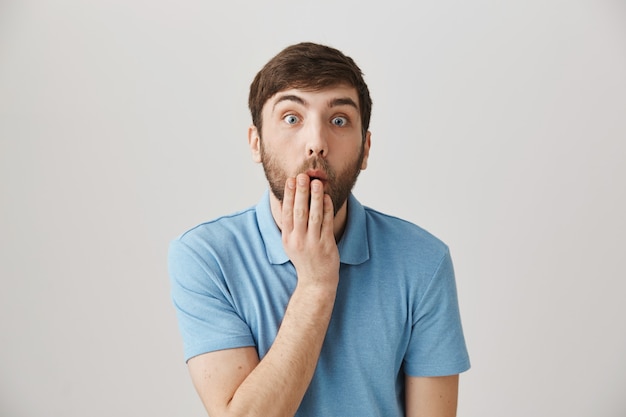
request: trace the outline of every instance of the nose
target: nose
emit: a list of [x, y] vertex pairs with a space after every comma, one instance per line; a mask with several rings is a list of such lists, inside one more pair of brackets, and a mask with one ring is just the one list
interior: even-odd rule
[[328, 154], [328, 149], [327, 134], [322, 123], [316, 123], [314, 124], [310, 124], [307, 134], [306, 152], [308, 158], [322, 157], [326, 157]]

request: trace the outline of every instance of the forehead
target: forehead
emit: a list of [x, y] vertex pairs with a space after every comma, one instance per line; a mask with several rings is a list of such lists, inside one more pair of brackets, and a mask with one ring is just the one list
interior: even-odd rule
[[272, 111], [275, 107], [280, 106], [284, 103], [288, 104], [293, 103], [301, 105], [305, 107], [329, 107], [347, 106], [352, 107], [358, 111], [359, 109], [359, 100], [357, 92], [354, 87], [344, 84], [337, 85], [317, 90], [295, 88], [291, 88], [280, 91], [268, 99], [264, 105], [263, 111]]

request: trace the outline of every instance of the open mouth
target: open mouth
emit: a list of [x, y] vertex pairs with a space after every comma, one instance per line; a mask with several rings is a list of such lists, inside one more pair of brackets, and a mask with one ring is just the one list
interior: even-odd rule
[[323, 182], [324, 183], [326, 182], [327, 178], [324, 173], [318, 170], [310, 170], [306, 172], [312, 182], [314, 180], [319, 180]]

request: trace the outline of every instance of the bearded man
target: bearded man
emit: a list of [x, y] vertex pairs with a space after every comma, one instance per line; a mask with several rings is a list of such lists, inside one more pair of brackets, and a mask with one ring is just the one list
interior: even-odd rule
[[454, 273], [448, 246], [416, 225], [362, 206], [351, 192], [361, 170], [366, 169], [371, 143], [369, 128], [372, 101], [361, 71], [354, 61], [337, 49], [313, 43], [301, 43], [286, 48], [264, 65], [250, 86], [249, 105], [253, 121], [247, 136], [253, 160], [262, 164], [270, 188], [256, 206], [194, 227], [171, 242], [169, 260], [173, 302], [177, 311], [186, 360], [194, 386], [210, 416], [356, 416], [418, 416], [447, 417], [456, 415], [459, 374], [470, 368], [460, 317]]

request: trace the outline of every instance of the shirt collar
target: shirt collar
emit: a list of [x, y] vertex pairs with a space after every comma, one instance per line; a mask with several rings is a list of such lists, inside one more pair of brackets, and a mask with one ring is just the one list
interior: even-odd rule
[[[338, 244], [341, 263], [356, 265], [363, 263], [369, 259], [369, 248], [367, 236], [365, 209], [351, 193], [347, 200], [348, 206], [347, 221], [345, 229], [342, 237]], [[266, 190], [262, 198], [256, 207], [256, 214], [257, 220], [264, 244], [268, 261], [272, 264], [283, 264], [289, 261], [289, 259], [283, 248], [281, 232], [276, 224], [272, 215], [270, 205], [269, 190]]]

